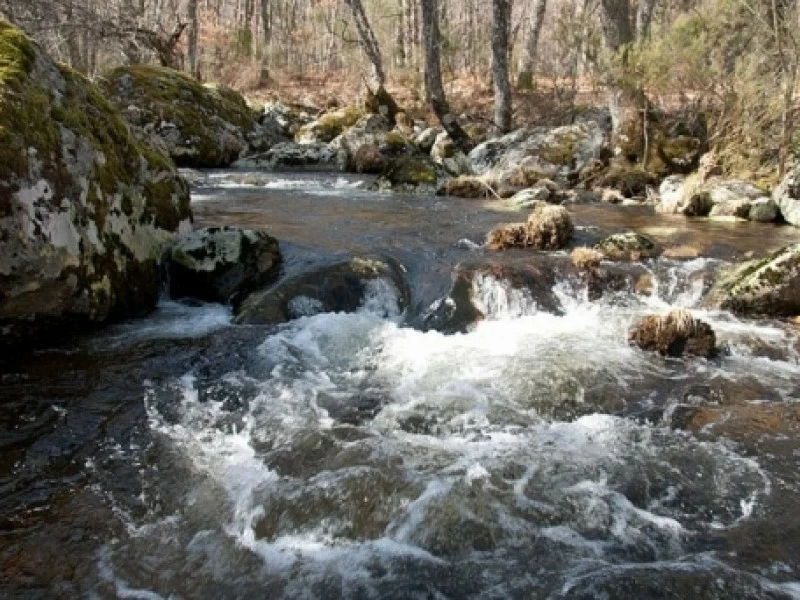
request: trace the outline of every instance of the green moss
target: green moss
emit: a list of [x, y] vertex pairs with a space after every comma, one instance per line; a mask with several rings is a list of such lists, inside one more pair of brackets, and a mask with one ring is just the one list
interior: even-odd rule
[[327, 143], [331, 141], [350, 127], [356, 124], [360, 118], [364, 116], [364, 111], [357, 107], [347, 107], [330, 112], [325, 113], [315, 121], [300, 128], [297, 133], [296, 139], [301, 140], [308, 137], [311, 137], [318, 141]]
[[390, 163], [383, 175], [392, 185], [435, 185], [437, 182], [437, 175], [433, 166], [428, 159], [419, 157], [399, 157]]
[[577, 142], [577, 136], [571, 133], [565, 133], [555, 137], [554, 144], [544, 147], [537, 152], [538, 157], [551, 165], [568, 166], [573, 165]]
[[233, 125], [245, 136], [254, 129], [257, 121], [255, 113], [249, 108], [240, 94], [227, 87], [206, 87], [188, 75], [168, 68], [145, 65], [136, 65], [116, 68], [100, 82], [114, 102], [123, 110], [133, 103], [141, 112], [142, 116], [138, 125], [166, 122], [175, 126], [182, 136], [185, 147], [195, 150], [188, 157], [178, 153], [175, 158], [188, 166], [211, 167], [226, 165], [233, 159], [220, 142], [220, 138], [226, 130], [225, 123]]
[[5, 21], [0, 20], [0, 83], [4, 86], [18, 86], [24, 83], [33, 66], [35, 59], [35, 54], [33, 46], [25, 34]]
[[391, 131], [386, 134], [386, 144], [390, 150], [400, 150], [406, 147], [408, 143], [407, 139], [402, 133], [395, 131]]

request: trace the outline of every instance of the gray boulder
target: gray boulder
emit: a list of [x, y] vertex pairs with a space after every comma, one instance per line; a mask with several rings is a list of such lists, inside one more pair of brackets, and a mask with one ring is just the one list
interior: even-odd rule
[[800, 163], [798, 163], [788, 172], [780, 183], [773, 192], [772, 197], [778, 207], [783, 218], [786, 222], [795, 226], [800, 226]]
[[333, 149], [327, 144], [301, 144], [294, 142], [282, 142], [272, 147], [266, 152], [251, 155], [236, 161], [231, 166], [236, 169], [269, 169], [298, 168], [311, 168], [319, 170], [341, 170], [341, 159]]
[[133, 315], [145, 314], [155, 306], [160, 287], [159, 258], [176, 233], [192, 229], [188, 186], [167, 156], [143, 145], [133, 137], [121, 116], [93, 83], [71, 70], [58, 65], [16, 28], [0, 20], [0, 45], [3, 49], [4, 68], [0, 69], [0, 346], [30, 345], [53, 340], [63, 334]]
[[[768, 192], [748, 182], [739, 180], [728, 180], [718, 181], [712, 180], [708, 186], [712, 207], [709, 213], [709, 217], [734, 217], [744, 219], [749, 219], [753, 202], [770, 200]], [[761, 216], [764, 217], [763, 210]]]
[[249, 108], [241, 95], [229, 88], [222, 86], [205, 86], [186, 74], [163, 67], [136, 65], [116, 68], [99, 81], [111, 100], [122, 112], [135, 135], [145, 143], [158, 147], [170, 155], [179, 166], [205, 168], [226, 167], [249, 150], [252, 142], [260, 150], [279, 140], [278, 133], [272, 140], [268, 127], [259, 125], [257, 113]]
[[600, 158], [608, 147], [607, 133], [594, 120], [555, 128], [540, 127], [529, 129], [521, 129], [501, 137], [489, 140], [477, 146], [470, 152], [469, 157], [477, 173], [482, 174], [492, 170], [500, 174], [510, 173], [519, 168], [538, 170], [545, 176], [553, 177], [579, 171], [593, 159]]
[[729, 310], [735, 313], [747, 316], [759, 316], [788, 317], [800, 314], [800, 243], [782, 249], [761, 260], [749, 262], [722, 275], [709, 293], [705, 303], [711, 306]]
[[245, 293], [272, 282], [277, 276], [280, 268], [281, 258], [278, 242], [265, 232], [226, 227], [198, 229], [177, 240], [170, 250], [168, 266], [170, 295], [175, 298], [190, 297], [213, 302], [234, 302]]

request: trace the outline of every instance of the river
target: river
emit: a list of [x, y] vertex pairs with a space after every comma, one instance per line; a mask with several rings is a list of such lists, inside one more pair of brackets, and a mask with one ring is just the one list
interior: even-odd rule
[[[720, 223], [655, 215], [646, 207], [573, 206], [579, 243], [631, 228], [651, 236], [683, 258], [662, 258], [626, 268], [645, 272], [653, 292], [646, 296], [625, 289], [595, 297], [579, 279], [558, 276], [549, 289], [559, 308], [545, 311], [535, 297], [498, 276], [476, 278], [473, 293], [486, 317], [465, 333], [449, 335], [425, 327], [426, 318], [448, 294], [457, 265], [486, 262], [512, 268], [538, 261], [568, 262], [567, 254], [514, 251], [490, 256], [478, 244], [497, 223], [523, 219], [503, 202], [374, 193], [361, 180], [312, 174], [205, 173], [192, 195], [196, 224], [264, 228], [281, 241], [285, 274], [297, 273], [338, 256], [380, 252], [402, 263], [411, 292], [411, 305], [401, 313], [391, 284], [374, 284], [361, 310], [351, 314], [316, 314], [276, 327], [235, 326], [227, 306], [162, 301], [155, 313], [22, 358], [6, 357], [0, 371], [0, 596], [11, 598], [800, 598], [800, 329], [778, 321], [752, 321], [701, 308], [702, 294], [719, 266], [797, 241], [797, 229], [750, 223]], [[712, 361], [663, 359], [628, 346], [627, 332], [639, 316], [684, 307], [713, 326], [723, 353]]]

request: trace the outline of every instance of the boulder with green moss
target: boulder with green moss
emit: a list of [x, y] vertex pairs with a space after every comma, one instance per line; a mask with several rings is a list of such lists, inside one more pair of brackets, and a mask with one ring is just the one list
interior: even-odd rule
[[364, 110], [358, 107], [346, 107], [325, 113], [315, 120], [299, 128], [295, 136], [295, 141], [299, 143], [329, 143], [349, 128], [355, 125], [364, 115]]
[[256, 150], [266, 150], [271, 144], [280, 141], [275, 130], [273, 140], [269, 129], [259, 124], [257, 113], [249, 108], [243, 98], [237, 92], [225, 87], [206, 86], [184, 73], [162, 67], [138, 65], [116, 68], [101, 79], [101, 84], [110, 98], [120, 109], [136, 135], [142, 140], [167, 152], [179, 166], [210, 168], [228, 166], [252, 147]]
[[635, 261], [657, 257], [660, 251], [657, 245], [651, 238], [633, 231], [618, 233], [607, 236], [595, 245], [594, 249], [602, 253], [603, 257], [610, 260], [621, 261]]
[[381, 176], [380, 185], [392, 189], [406, 189], [429, 188], [436, 186], [438, 179], [438, 173], [436, 167], [428, 156], [401, 156], [389, 160]]
[[763, 259], [750, 262], [722, 274], [707, 296], [706, 303], [710, 306], [721, 308], [741, 315], [750, 316], [790, 317], [800, 315], [800, 243], [780, 249]]
[[[361, 168], [363, 161], [356, 160], [360, 153], [363, 158], [366, 154], [367, 148], [378, 151], [382, 158], [383, 165], [387, 164], [390, 158], [400, 156], [413, 154], [416, 150], [412, 143], [401, 133], [393, 129], [389, 121], [381, 115], [371, 114], [360, 119], [357, 123], [335, 138], [328, 146], [341, 158], [344, 170], [359, 172], [380, 173], [384, 167], [365, 170]], [[376, 160], [369, 161], [376, 165], [379, 161], [375, 156]]]
[[58, 65], [16, 28], [0, 20], [0, 345], [38, 344], [70, 332], [126, 316], [146, 313], [156, 305], [160, 285], [159, 260], [175, 231], [191, 229], [188, 187], [166, 155], [142, 145], [130, 132], [123, 118], [93, 83], [68, 68]]

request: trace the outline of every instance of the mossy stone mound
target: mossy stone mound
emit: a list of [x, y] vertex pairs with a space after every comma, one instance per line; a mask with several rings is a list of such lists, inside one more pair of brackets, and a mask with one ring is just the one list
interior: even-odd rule
[[101, 84], [110, 98], [122, 111], [137, 137], [161, 148], [169, 154], [179, 166], [198, 168], [211, 168], [228, 166], [242, 155], [249, 147], [249, 141], [258, 135], [258, 114], [249, 108], [239, 93], [223, 86], [206, 86], [186, 74], [168, 68], [144, 65], [137, 65], [116, 68], [104, 77]]
[[780, 249], [761, 260], [749, 262], [723, 275], [711, 290], [707, 299], [707, 304], [747, 316], [791, 317], [800, 315], [800, 243]]
[[16, 28], [0, 20], [0, 346], [34, 344], [80, 328], [114, 319], [147, 312], [155, 306], [159, 289], [159, 258], [176, 230], [191, 228], [188, 187], [167, 156], [143, 145], [133, 137], [121, 116], [95, 85], [80, 75], [56, 63]]

